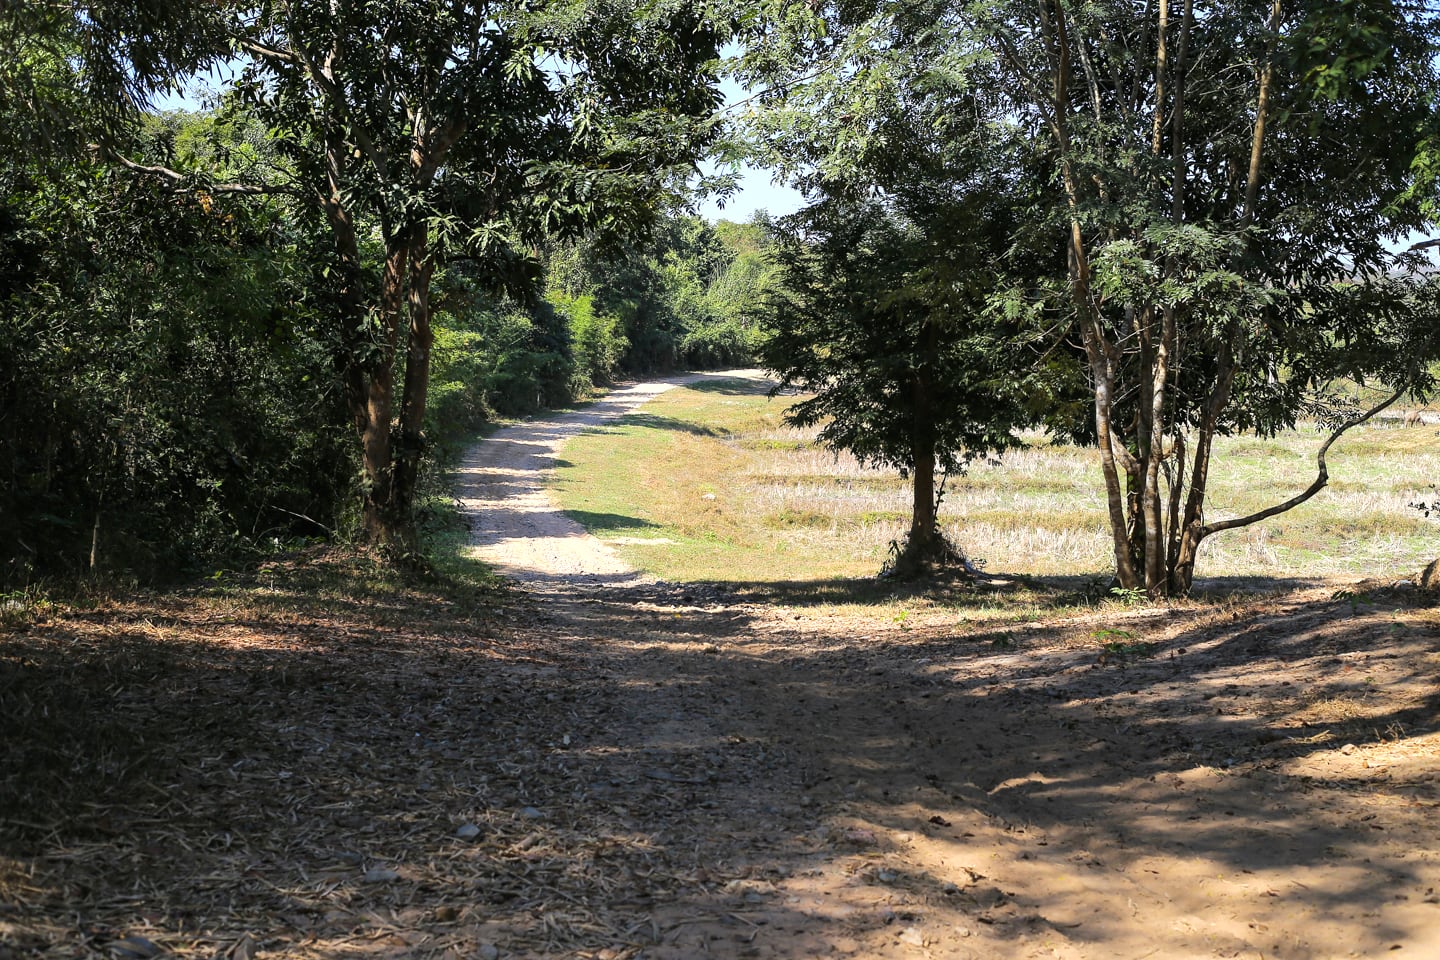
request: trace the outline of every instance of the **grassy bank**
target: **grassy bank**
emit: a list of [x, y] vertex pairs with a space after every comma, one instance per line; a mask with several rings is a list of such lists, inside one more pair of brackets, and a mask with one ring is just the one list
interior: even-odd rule
[[[756, 384], [735, 379], [671, 391], [614, 425], [582, 435], [568, 445], [553, 485], [566, 511], [640, 568], [669, 580], [766, 582], [861, 577], [878, 571], [891, 541], [903, 535], [908, 518], [908, 488], [895, 472], [871, 470], [815, 446], [811, 434], [783, 426], [784, 398], [768, 399]], [[1211, 538], [1202, 549], [1200, 577], [1308, 579], [1409, 572], [1435, 556], [1440, 530], [1409, 504], [1424, 497], [1440, 469], [1440, 433], [1433, 427], [1404, 427], [1392, 423], [1356, 428], [1331, 451], [1329, 488], [1302, 507], [1264, 523]], [[941, 515], [948, 532], [991, 571], [1050, 576], [1103, 576], [1111, 565], [1102, 485], [1093, 451], [1033, 439], [1031, 445], [949, 480]], [[1245, 436], [1220, 439], [1211, 486], [1209, 518], [1241, 515], [1285, 499], [1311, 482], [1320, 435], [1305, 428], [1268, 439]]]

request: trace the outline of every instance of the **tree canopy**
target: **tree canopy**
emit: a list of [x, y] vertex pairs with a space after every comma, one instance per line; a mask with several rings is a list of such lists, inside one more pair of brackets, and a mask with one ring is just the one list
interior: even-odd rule
[[[894, 115], [917, 112], [961, 138], [1001, 129], [1033, 150], [1033, 162], [997, 152], [992, 176], [1014, 182], [1028, 205], [1015, 238], [1049, 237], [1053, 254], [1035, 279], [992, 293], [1054, 336], [1057, 353], [1082, 356], [1094, 404], [1088, 427], [1102, 460], [1119, 584], [1157, 595], [1189, 591], [1199, 544], [1210, 535], [1274, 514], [1206, 519], [1205, 492], [1215, 435], [1237, 430], [1271, 432], [1317, 412], [1339, 431], [1374, 411], [1337, 412], [1332, 388], [1339, 380], [1386, 383], [1392, 395], [1427, 388], [1433, 296], [1403, 238], [1433, 226], [1437, 95], [1435, 15], [1378, 0], [1318, 4], [1269, 0], [994, 3], [931, 2], [912, 5], [843, 2], [790, 11], [748, 61], [751, 77], [769, 83], [770, 108], [757, 114], [754, 135], [811, 192], [854, 176], [899, 141], [888, 134]], [[1275, 508], [1288, 510], [1321, 488], [1328, 477], [1321, 447], [1315, 484]]]

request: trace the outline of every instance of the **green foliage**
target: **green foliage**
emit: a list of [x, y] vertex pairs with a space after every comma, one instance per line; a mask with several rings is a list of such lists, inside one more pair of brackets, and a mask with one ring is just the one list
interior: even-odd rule
[[164, 576], [213, 558], [253, 555], [295, 538], [333, 531], [352, 476], [327, 343], [315, 335], [304, 270], [290, 259], [298, 242], [276, 210], [239, 205], [203, 194], [172, 194], [82, 162], [48, 173], [10, 161], [0, 172], [0, 262], [13, 267], [0, 294], [0, 400], [0, 582], [15, 583], [90, 570]]
[[774, 282], [775, 273], [762, 223], [739, 225], [725, 222], [713, 227], [694, 217], [672, 216], [663, 219], [646, 245], [622, 249], [599, 240], [564, 245], [553, 250], [547, 263], [551, 300], [568, 312], [584, 299], [594, 316], [617, 319], [619, 327], [613, 331], [592, 330], [587, 319], [583, 325], [604, 356], [623, 340], [621, 352], [609, 358], [610, 367], [591, 361], [576, 334], [575, 347], [579, 373], [594, 382], [606, 382], [617, 368], [639, 373], [683, 367], [714, 368], [751, 362], [759, 339], [755, 315], [765, 292]]
[[593, 297], [589, 295], [571, 297], [557, 290], [550, 294], [550, 303], [565, 322], [573, 364], [569, 387], [573, 396], [583, 396], [595, 386], [612, 383], [628, 344], [620, 318], [596, 311]]
[[919, 457], [932, 455], [945, 470], [959, 470], [967, 459], [1010, 446], [1014, 430], [1026, 420], [1022, 386], [1002, 351], [1003, 329], [987, 323], [974, 275], [988, 267], [980, 224], [964, 248], [929, 236], [920, 226], [873, 205], [833, 199], [818, 203], [781, 223], [777, 256], [782, 269], [783, 292], [771, 300], [770, 332], [761, 349], [765, 365], [781, 374], [782, 388], [799, 387], [815, 394], [791, 407], [788, 419], [800, 426], [821, 425], [820, 441], [854, 455], [863, 463], [913, 470]]

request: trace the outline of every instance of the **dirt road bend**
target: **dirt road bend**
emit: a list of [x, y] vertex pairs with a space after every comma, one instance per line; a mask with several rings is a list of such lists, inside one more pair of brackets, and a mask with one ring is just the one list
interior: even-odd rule
[[469, 449], [462, 459], [456, 493], [470, 522], [475, 556], [523, 584], [558, 586], [636, 585], [651, 582], [564, 514], [544, 486], [564, 443], [580, 432], [613, 421], [672, 388], [709, 379], [765, 379], [756, 369], [691, 374], [623, 386], [579, 411], [524, 422], [501, 429]]

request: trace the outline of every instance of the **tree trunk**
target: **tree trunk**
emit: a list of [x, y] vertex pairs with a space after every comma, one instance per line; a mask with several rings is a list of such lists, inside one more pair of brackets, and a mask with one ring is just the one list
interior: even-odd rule
[[[1173, 548], [1175, 558], [1167, 577], [1170, 593], [1180, 595], [1188, 594], [1193, 587], [1194, 567], [1201, 541], [1214, 530], [1204, 524], [1202, 517], [1214, 436], [1221, 416], [1229, 401], [1237, 366], [1235, 347], [1239, 334], [1238, 320], [1230, 320], [1223, 335], [1215, 385], [1198, 429], [1190, 490], [1185, 509], [1182, 529], [1171, 534], [1178, 542]], [[1240, 230], [1247, 230], [1253, 224], [1256, 213], [1265, 140], [1274, 76], [1274, 60], [1282, 14], [1281, 0], [1273, 0], [1269, 22], [1270, 36], [1259, 80], [1244, 203], [1239, 222]], [[1175, 161], [1178, 171], [1180, 163], [1178, 156]]]
[[933, 440], [928, 445], [928, 450], [917, 449], [912, 476], [912, 519], [906, 552], [913, 555], [918, 562], [923, 563], [937, 556], [938, 529], [935, 496], [935, 454]]
[[404, 386], [399, 423], [398, 441], [394, 453], [394, 473], [391, 494], [392, 512], [397, 522], [392, 532], [409, 552], [419, 549], [414, 528], [414, 504], [420, 464], [425, 449], [424, 422], [428, 399], [431, 353], [434, 339], [430, 321], [430, 285], [435, 263], [429, 249], [427, 228], [422, 225], [414, 229], [409, 249], [410, 278], [408, 291], [409, 327]]
[[362, 431], [363, 535], [369, 543], [406, 550], [407, 541], [412, 540], [409, 517], [396, 510], [392, 456], [392, 423], [394, 407], [394, 364], [397, 350], [399, 325], [404, 306], [406, 269], [409, 249], [408, 238], [400, 237], [388, 241], [380, 297], [382, 341], [370, 358], [352, 358], [352, 362], [360, 362], [367, 376], [365, 393], [366, 415]]
[[[928, 374], [924, 370], [917, 372], [912, 383], [913, 418], [910, 433], [912, 456], [912, 512], [910, 528], [904, 548], [894, 562], [890, 574], [903, 579], [921, 575], [934, 564], [943, 564], [948, 558], [948, 552], [938, 530], [935, 476], [937, 444], [931, 397], [932, 386]], [[928, 328], [927, 334], [932, 340], [937, 335], [933, 328]]]
[[1053, 91], [1050, 120], [1058, 149], [1063, 184], [1070, 216], [1067, 236], [1069, 284], [1072, 302], [1079, 317], [1094, 390], [1097, 436], [1106, 487], [1119, 584], [1135, 588], [1139, 582], [1127, 529], [1125, 503], [1116, 461], [1112, 421], [1114, 375], [1104, 333], [1103, 320], [1092, 297], [1088, 253], [1080, 217], [1080, 188], [1072, 156], [1067, 116], [1071, 75], [1068, 25], [1063, 4], [1055, 3], [1053, 22], [1046, 2], [1039, 5], [1041, 30], [1051, 64]]

